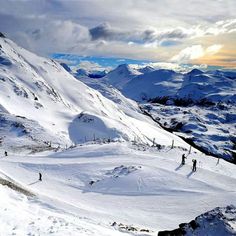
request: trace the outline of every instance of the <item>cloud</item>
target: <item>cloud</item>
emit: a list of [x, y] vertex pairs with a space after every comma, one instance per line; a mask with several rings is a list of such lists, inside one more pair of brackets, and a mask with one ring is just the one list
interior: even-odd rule
[[222, 49], [223, 45], [219, 44], [214, 44], [216, 45], [209, 46], [205, 51], [206, 54], [209, 55], [213, 55], [217, 53]]
[[[37, 24], [33, 25], [33, 27], [30, 25], [27, 26], [29, 20], [26, 18], [17, 19], [19, 18], [12, 18], [12, 21], [7, 23], [8, 27], [10, 27], [15, 30], [11, 38], [22, 46], [30, 50], [42, 55], [48, 55], [55, 52], [72, 52], [74, 47], [79, 47], [81, 53], [85, 51], [87, 47], [87, 43], [91, 40], [90, 39], [89, 33], [87, 28], [79, 24], [73, 22], [69, 20], [64, 21], [58, 20], [46, 21], [48, 20], [43, 18], [36, 20]], [[24, 29], [24, 24], [25, 22], [26, 29]], [[0, 22], [4, 24], [5, 20]], [[35, 21], [35, 19], [31, 19], [31, 21]], [[20, 22], [19, 27], [17, 22]], [[9, 18], [3, 18], [7, 20]]]
[[73, 71], [76, 71], [78, 69], [83, 69], [90, 72], [97, 71], [103, 71], [105, 70], [110, 71], [112, 68], [108, 66], [106, 67], [103, 66], [98, 63], [84, 60], [80, 62], [77, 66], [73, 67], [72, 68]]
[[171, 61], [174, 62], [180, 62], [178, 63], [189, 62], [191, 60], [197, 59], [204, 56], [204, 50], [202, 46], [200, 45], [195, 45], [188, 47], [182, 50], [176, 55], [171, 58]]
[[207, 69], [207, 65], [206, 64], [194, 65], [182, 64], [167, 62], [153, 62], [149, 63], [145, 63], [144, 66], [150, 66], [156, 69], [167, 69], [182, 72], [188, 72], [192, 70], [193, 69], [199, 69], [203, 70]]
[[164, 40], [172, 40], [172, 41], [186, 38], [192, 33], [180, 27], [176, 28], [163, 30], [159, 31], [153, 27], [148, 27], [147, 29], [141, 30], [134, 30], [128, 31], [113, 27], [109, 24], [106, 22], [90, 29], [89, 30], [90, 35], [92, 40], [99, 40], [101, 39], [109, 41], [120, 41], [132, 43], [143, 44], [157, 42], [155, 43], [161, 42]]
[[111, 26], [107, 23], [103, 23], [93, 28], [89, 29], [89, 32], [91, 36], [92, 40], [96, 40], [101, 39], [111, 40], [116, 38], [120, 38], [119, 32], [111, 28]]
[[[230, 37], [236, 34], [236, 21], [235, 17], [236, 7], [235, 0], [227, 0], [223, 1], [213, 0], [206, 1], [200, 0], [164, 0], [160, 1], [144, 0], [120, 0], [117, 4], [117, 0], [90, 0], [86, 1], [82, 0], [73, 1], [53, 0], [42, 0], [38, 1], [30, 0], [0, 0], [0, 30], [23, 47], [42, 55], [49, 55], [56, 52], [84, 55], [111, 56], [124, 57], [138, 59], [157, 60], [164, 61], [172, 57], [176, 60], [178, 51], [184, 50], [178, 58], [184, 61], [190, 60], [194, 57], [200, 57], [202, 53], [206, 54], [206, 48], [209, 43], [207, 38], [212, 37], [211, 42], [216, 42], [227, 45], [227, 43], [220, 41], [221, 37]], [[209, 53], [213, 53], [217, 51], [217, 47], [208, 49]], [[202, 46], [194, 49], [191, 45], [200, 45]], [[233, 40], [228, 40], [228, 44], [233, 44]]]
[[193, 60], [201, 58], [205, 56], [210, 56], [215, 54], [218, 53], [223, 46], [223, 45], [218, 44], [214, 44], [204, 49], [202, 45], [194, 45], [186, 48], [182, 50], [176, 55], [172, 57], [170, 61], [172, 62], [183, 63], [187, 63], [192, 61]]

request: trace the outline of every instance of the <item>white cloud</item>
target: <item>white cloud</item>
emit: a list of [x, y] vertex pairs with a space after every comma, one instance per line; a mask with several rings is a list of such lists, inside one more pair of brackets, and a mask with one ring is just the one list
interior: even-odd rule
[[151, 62], [149, 63], [144, 63], [143, 65], [131, 64], [130, 66], [133, 68], [138, 69], [143, 68], [147, 66], [149, 66], [155, 69], [160, 69], [173, 70], [177, 72], [187, 73], [193, 69], [195, 69], [206, 70], [208, 66], [205, 64], [196, 65], [180, 64], [168, 62]]
[[176, 55], [171, 58], [170, 61], [178, 63], [187, 63], [192, 61], [193, 60], [198, 59], [204, 56], [209, 55], [213, 55], [219, 52], [223, 45], [218, 44], [214, 44], [204, 49], [202, 45], [194, 45], [186, 48], [182, 50]]
[[188, 47], [182, 50], [176, 55], [171, 58], [171, 61], [181, 63], [185, 62], [189, 62], [191, 60], [197, 59], [204, 56], [204, 50], [202, 46], [200, 45], [194, 45], [189, 47]]
[[108, 66], [109, 67], [104, 67], [97, 63], [84, 60], [85, 61], [82, 61], [77, 65], [74, 67], [72, 67], [72, 70], [75, 71], [78, 69], [83, 69], [89, 72], [98, 71], [103, 71], [105, 70], [110, 71], [112, 68]]
[[[15, 37], [17, 37], [17, 40], [20, 45], [40, 54], [49, 54], [57, 52], [73, 52], [73, 48], [78, 46], [82, 54], [87, 48], [87, 44], [90, 39], [89, 33], [87, 28], [81, 25], [68, 20], [64, 21], [56, 20], [47, 22], [47, 24], [44, 19], [35, 28], [31, 28], [26, 31], [15, 31]], [[42, 28], [42, 24], [46, 24], [43, 26]]]
[[212, 45], [207, 48], [206, 47], [205, 53], [208, 55], [213, 55], [217, 53], [222, 49], [223, 45], [219, 44], [215, 44], [213, 45]]

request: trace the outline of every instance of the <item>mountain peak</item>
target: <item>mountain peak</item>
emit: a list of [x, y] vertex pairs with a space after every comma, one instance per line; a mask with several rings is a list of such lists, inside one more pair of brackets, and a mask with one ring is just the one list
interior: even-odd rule
[[120, 64], [116, 69], [120, 71], [122, 70], [123, 71], [130, 71], [130, 66], [127, 64]]
[[203, 71], [200, 70], [195, 68], [186, 74], [191, 75], [189, 74], [193, 75], [196, 75], [203, 74]]

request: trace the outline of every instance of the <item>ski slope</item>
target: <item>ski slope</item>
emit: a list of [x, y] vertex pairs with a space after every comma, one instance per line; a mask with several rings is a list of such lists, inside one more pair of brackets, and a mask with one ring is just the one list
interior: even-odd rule
[[[78, 235], [155, 235], [160, 230], [177, 228], [180, 223], [189, 221], [204, 212], [219, 206], [225, 206], [231, 204], [236, 204], [236, 181], [235, 166], [223, 160], [219, 161], [215, 158], [198, 153], [193, 150], [191, 154], [187, 156], [186, 166], [180, 166], [182, 152], [188, 153], [181, 148], [164, 147], [159, 150], [153, 147], [149, 147], [124, 143], [96, 144], [89, 143], [57, 153], [51, 151], [39, 154], [24, 156], [14, 155], [1, 158], [0, 171], [36, 195], [29, 199], [5, 189], [0, 185], [1, 195], [5, 199], [7, 210], [2, 212], [0, 222], [10, 221], [12, 227], [5, 229], [6, 235], [11, 235], [13, 227], [17, 233], [21, 232], [33, 234], [37, 232], [37, 227], [26, 225], [33, 221], [38, 226], [40, 235], [47, 235], [48, 231], [42, 231], [50, 226], [57, 236], [62, 234], [66, 231], [69, 236], [75, 232], [82, 233]], [[16, 215], [14, 205], [20, 205], [19, 210], [25, 216], [26, 222], [19, 220], [13, 221], [11, 214]], [[118, 227], [119, 223], [137, 228], [137, 232], [129, 232]], [[191, 168], [193, 157], [198, 160], [197, 172], [192, 173]], [[38, 172], [43, 173], [43, 182], [38, 182]], [[55, 227], [69, 223], [69, 227]], [[43, 220], [37, 220], [33, 211], [37, 211], [37, 217]], [[143, 233], [139, 229], [146, 229], [150, 231]], [[47, 221], [46, 227], [42, 227], [43, 221]], [[117, 222], [117, 226], [111, 226], [113, 222]], [[2, 207], [5, 205], [1, 200]], [[34, 210], [29, 212], [29, 208]]]

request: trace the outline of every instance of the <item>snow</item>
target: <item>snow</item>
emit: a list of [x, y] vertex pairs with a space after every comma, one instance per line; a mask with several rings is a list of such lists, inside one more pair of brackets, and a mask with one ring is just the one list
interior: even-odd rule
[[94, 224], [80, 217], [60, 211], [53, 210], [53, 206], [51, 206], [37, 199], [30, 199], [23, 195], [8, 189], [5, 187], [1, 187], [0, 218], [1, 223], [0, 226], [0, 232], [7, 236], [8, 235], [40, 235], [44, 236], [49, 235], [56, 235], [60, 236], [67, 235], [78, 235], [78, 234], [82, 236], [95, 235], [95, 234], [107, 236], [111, 235], [127, 235], [129, 234], [121, 233], [117, 232], [106, 227]]
[[156, 97], [160, 97], [167, 96], [171, 98], [181, 98], [186, 99], [190, 98], [195, 101], [199, 101], [202, 99], [207, 99], [213, 102], [231, 102], [235, 103], [236, 86], [235, 81], [236, 73], [228, 71], [208, 71], [204, 72], [197, 69], [194, 69], [186, 74], [173, 71], [173, 70], [160, 69], [156, 70], [146, 68], [146, 69], [134, 71], [129, 69], [129, 65], [121, 65], [112, 71], [105, 77], [107, 83], [112, 85], [122, 91], [123, 94], [127, 97], [137, 101], [152, 99]]
[[[182, 222], [187, 222], [198, 215], [217, 206], [236, 204], [235, 188], [236, 183], [235, 166], [222, 160], [217, 165], [217, 159], [200, 154], [191, 153], [187, 158], [185, 167], [180, 165], [181, 157], [183, 150], [178, 148], [171, 149], [167, 147], [160, 150], [123, 143], [112, 143], [108, 144], [87, 144], [58, 153], [44, 153], [25, 156], [11, 155], [1, 159], [1, 171], [35, 194], [37, 196], [27, 201], [22, 195], [5, 193], [6, 190], [0, 193], [7, 200], [10, 210], [14, 211], [12, 204], [19, 204], [19, 210], [26, 217], [26, 221], [13, 221], [7, 212], [0, 214], [0, 221], [11, 220], [12, 227], [4, 229], [8, 236], [14, 227], [25, 227], [31, 220], [40, 226], [42, 221], [36, 219], [34, 211], [27, 212], [29, 208], [38, 209], [37, 217], [44, 219], [48, 221], [48, 228], [52, 227], [63, 235], [63, 228], [57, 227], [46, 217], [53, 216], [61, 225], [60, 219], [71, 224], [66, 230], [72, 234], [77, 227], [83, 231], [88, 228], [87, 223], [92, 224], [89, 230], [94, 229], [97, 235], [108, 235], [107, 230], [111, 230], [109, 235], [120, 235], [116, 227], [110, 226], [114, 222], [150, 230], [147, 235], [155, 235], [157, 231], [176, 227]], [[197, 172], [191, 172], [193, 157], [198, 160]], [[37, 227], [28, 227], [25, 232], [33, 233], [37, 232]], [[105, 230], [101, 232], [95, 230], [96, 225], [101, 225]], [[39, 171], [43, 174], [43, 182], [37, 181]], [[46, 235], [43, 229], [39, 227], [39, 231]], [[73, 221], [76, 217], [82, 221]]]
[[183, 75], [170, 70], [159, 69], [161, 70], [157, 70], [137, 76], [131, 80], [123, 87], [122, 86], [122, 91], [125, 96], [135, 100], [137, 101], [148, 100], [149, 98], [153, 98], [158, 96], [162, 97], [163, 96], [172, 96], [176, 94], [178, 90], [181, 86], [183, 79]]
[[[140, 104], [141, 107], [163, 126], [177, 131], [179, 136], [189, 138], [198, 146], [207, 152], [217, 156], [232, 160], [233, 157], [234, 139], [236, 132], [234, 123], [235, 119], [235, 107], [234, 103], [226, 103], [224, 99], [235, 92], [235, 84], [233, 78], [236, 73], [219, 71], [211, 72], [205, 72], [195, 69], [185, 75], [168, 70], [164, 70], [148, 71], [133, 78], [130, 77], [130, 82], [125, 85], [122, 91], [127, 96], [139, 100], [140, 96], [147, 97], [147, 96], [154, 97], [158, 95], [161, 98], [167, 96], [166, 104], [149, 103]], [[127, 98], [118, 90], [109, 83], [109, 76], [107, 81], [102, 80], [92, 79], [82, 75], [79, 80], [102, 93], [102, 95], [113, 101], [128, 115], [134, 117], [140, 116], [140, 110], [137, 103]], [[170, 98], [175, 95], [178, 100], [186, 95], [190, 102], [184, 106], [176, 106], [175, 101]], [[125, 81], [126, 79], [118, 76], [117, 70], [124, 67], [124, 65], [110, 72], [117, 78]], [[201, 100], [205, 98], [209, 99], [209, 97], [217, 102], [220, 98], [220, 103], [216, 104], [206, 104], [207, 100]], [[196, 99], [195, 104], [191, 99]]]
[[[115, 71], [109, 73], [100, 80], [81, 75], [82, 82], [75, 78], [55, 61], [39, 57], [19, 47], [9, 39], [0, 37], [0, 162], [0, 233], [7, 235], [92, 235], [107, 236], [138, 235], [143, 236], [156, 235], [158, 231], [177, 227], [180, 223], [189, 221], [198, 215], [219, 206], [236, 204], [236, 166], [226, 161], [207, 156], [190, 146], [177, 136], [164, 130], [148, 116], [143, 115], [137, 103], [125, 97], [115, 87], [120, 86], [125, 89], [131, 82], [154, 93], [158, 87], [161, 94], [165, 94], [170, 87], [175, 94], [188, 76], [168, 70], [155, 71], [151, 68], [135, 68], [124, 64]], [[229, 112], [215, 120], [215, 113], [208, 112], [204, 115], [218, 124], [225, 118], [229, 124], [234, 122], [235, 117], [233, 112]], [[222, 76], [221, 72], [202, 74], [194, 70], [194, 76], [202, 76], [193, 79], [197, 84], [208, 78], [216, 78], [216, 84], [220, 82], [218, 77]], [[191, 123], [187, 127], [203, 133], [204, 127], [198, 128], [195, 117], [190, 117]], [[226, 73], [223, 78], [231, 84], [233, 73]], [[217, 95], [233, 99], [225, 90], [221, 90]], [[197, 159], [197, 171], [192, 173], [192, 159]], [[187, 155], [186, 165], [180, 165], [183, 152]], [[151, 85], [146, 86], [143, 77], [148, 78]], [[42, 181], [38, 180], [39, 171], [42, 175]], [[107, 84], [112, 80], [114, 87]], [[220, 229], [224, 231], [224, 225], [220, 225]], [[126, 78], [120, 84], [120, 78]], [[148, 90], [154, 84], [154, 90]], [[5, 149], [9, 155], [4, 156]], [[176, 113], [172, 110], [170, 116]]]
[[123, 65], [120, 65], [115, 69], [111, 71], [105, 76], [103, 80], [107, 82], [115, 87], [119, 89], [123, 88], [124, 86], [136, 76], [141, 74], [143, 73], [139, 71], [138, 68], [132, 67], [132, 65], [125, 64], [121, 64]]
[[178, 107], [171, 105], [167, 106], [159, 104], [143, 104], [142, 107], [155, 119], [164, 126], [178, 132], [178, 135], [188, 138], [192, 139], [196, 145], [202, 148], [207, 152], [227, 159], [232, 161], [232, 151], [234, 148], [235, 137], [236, 133], [235, 120], [235, 107], [231, 104], [222, 104], [214, 106], [210, 106], [200, 107], [196, 105], [192, 106], [182, 107]]
[[[127, 97], [135, 100], [139, 102], [142, 108], [164, 127], [173, 129], [180, 136], [191, 139], [193, 143], [208, 153], [234, 161], [235, 138], [236, 132], [235, 119], [234, 115], [236, 110], [235, 108], [236, 88], [235, 78], [236, 74], [234, 71], [202, 71], [195, 69], [185, 74], [176, 72], [172, 70], [163, 70], [165, 69], [143, 71], [141, 74], [129, 73], [127, 71], [128, 66], [123, 65], [108, 73], [106, 83], [111, 84], [117, 88]], [[101, 88], [101, 81], [86, 82], [86, 79], [80, 79], [89, 86], [99, 90], [105, 96], [104, 90], [111, 93], [108, 89]], [[121, 77], [119, 72], [121, 68], [123, 68]], [[116, 83], [112, 83], [115, 77], [117, 79]], [[112, 99], [110, 95], [108, 99]], [[151, 102], [149, 105], [147, 101]]]
[[[151, 143], [154, 137], [160, 137], [160, 144], [165, 144], [162, 142], [171, 142], [173, 136], [161, 129], [155, 122], [139, 113], [137, 118], [134, 112], [130, 115], [121, 109], [115, 103], [101, 95], [101, 93], [87, 86], [76, 79], [55, 61], [39, 57], [19, 47], [9, 39], [0, 38], [1, 50], [1, 57], [11, 62], [11, 65], [0, 64], [1, 84], [0, 91], [1, 107], [6, 110], [11, 114], [23, 116], [31, 120], [36, 120], [51, 136], [55, 137], [51, 142], [55, 140], [64, 140], [60, 144], [64, 146], [83, 142], [86, 140], [93, 140], [94, 135], [98, 138], [106, 139], [109, 137], [115, 140], [121, 140], [130, 141], [135, 139], [143, 143]], [[85, 124], [77, 121], [77, 117], [83, 114], [93, 117], [94, 121], [93, 130], [89, 125], [85, 129]], [[180, 145], [184, 146], [186, 145], [181, 139], [177, 139]]]
[[52, 149], [54, 148], [49, 146], [50, 140], [54, 140], [54, 145], [57, 144], [57, 146], [64, 141], [62, 139], [53, 136], [46, 130], [41, 126], [40, 126], [38, 122], [33, 120], [30, 120], [24, 117], [11, 115], [12, 114], [5, 113], [0, 112], [0, 143], [1, 147], [0, 150], [7, 150], [10, 154], [10, 152], [25, 153], [37, 152], [43, 150]]

